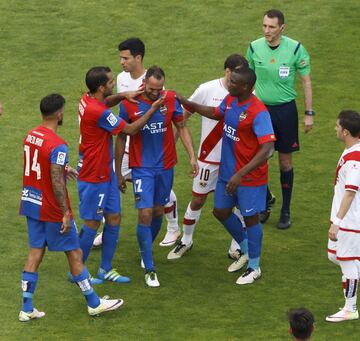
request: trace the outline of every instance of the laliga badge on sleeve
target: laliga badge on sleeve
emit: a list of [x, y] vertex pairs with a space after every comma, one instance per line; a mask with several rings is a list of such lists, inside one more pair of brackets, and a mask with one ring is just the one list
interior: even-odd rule
[[285, 78], [289, 77], [290, 71], [290, 67], [286, 66], [280, 66], [279, 69], [279, 77], [281, 78]]

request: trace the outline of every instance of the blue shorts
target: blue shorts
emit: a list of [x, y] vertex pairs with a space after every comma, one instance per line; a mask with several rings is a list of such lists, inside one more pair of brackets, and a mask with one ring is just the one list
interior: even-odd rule
[[278, 105], [268, 105], [266, 106], [270, 114], [271, 119], [276, 139], [274, 146], [277, 151], [281, 153], [291, 153], [300, 150], [298, 131], [298, 113], [295, 100], [289, 102]]
[[96, 183], [84, 182], [78, 180], [79, 205], [80, 217], [84, 220], [92, 220], [101, 221], [104, 214], [119, 214], [121, 210], [120, 205], [120, 194], [118, 188], [117, 178], [114, 172], [112, 172], [110, 181], [106, 182]]
[[265, 210], [267, 187], [267, 185], [255, 186], [239, 186], [236, 193], [232, 195], [227, 194], [226, 189], [227, 182], [220, 179], [219, 178], [215, 189], [214, 200], [214, 208], [232, 208], [238, 205], [240, 211], [243, 216], [251, 216], [255, 214]]
[[29, 244], [31, 248], [44, 248], [47, 246], [49, 251], [68, 251], [75, 250], [80, 248], [78, 233], [74, 220], [71, 221], [71, 228], [67, 234], [61, 234], [60, 231], [63, 222], [50, 222], [40, 221], [27, 216], [28, 236]]
[[169, 198], [173, 183], [174, 172], [173, 168], [165, 170], [161, 169], [145, 168], [132, 168], [133, 189], [134, 193], [135, 203], [135, 208], [151, 208], [155, 205], [159, 205], [163, 206], [169, 202]]

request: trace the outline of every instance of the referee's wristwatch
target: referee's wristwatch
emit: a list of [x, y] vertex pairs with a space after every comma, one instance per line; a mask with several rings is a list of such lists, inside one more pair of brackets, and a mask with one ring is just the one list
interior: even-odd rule
[[311, 110], [305, 110], [305, 115], [310, 116], [315, 116], [316, 115], [315, 111]]

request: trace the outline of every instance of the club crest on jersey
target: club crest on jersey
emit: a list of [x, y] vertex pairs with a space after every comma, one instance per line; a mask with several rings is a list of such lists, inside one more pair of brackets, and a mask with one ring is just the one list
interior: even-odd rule
[[239, 122], [240, 122], [246, 119], [247, 117], [247, 115], [246, 111], [244, 111], [240, 113], [239, 118]]
[[167, 113], [167, 109], [166, 105], [162, 105], [164, 106], [160, 106], [159, 110], [161, 113], [161, 114], [165, 115]]
[[66, 157], [66, 153], [64, 152], [58, 152], [56, 164], [60, 165], [64, 165], [65, 163]]
[[205, 188], [207, 187], [207, 182], [199, 182], [200, 187]]
[[106, 118], [109, 123], [111, 126], [115, 126], [118, 121], [116, 117], [113, 113], [110, 113]]

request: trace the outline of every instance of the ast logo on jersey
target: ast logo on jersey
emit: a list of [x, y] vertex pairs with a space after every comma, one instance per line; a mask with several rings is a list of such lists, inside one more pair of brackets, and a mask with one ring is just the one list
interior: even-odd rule
[[[173, 133], [172, 122], [179, 122], [183, 120], [182, 108], [177, 100], [173, 91], [167, 91], [164, 100], [164, 106], [158, 109], [144, 126], [142, 130], [134, 136], [130, 136], [129, 157], [129, 164], [130, 168], [139, 167], [160, 168], [167, 169], [171, 168], [176, 164], [177, 159]], [[151, 108], [152, 102], [140, 95], [137, 99], [138, 103], [132, 103], [126, 100], [121, 102], [119, 116], [127, 122], [134, 122], [147, 112]]]
[[[236, 172], [247, 164], [257, 153], [263, 143], [275, 141], [275, 138], [269, 114], [265, 106], [253, 95], [246, 102], [240, 102], [234, 97], [228, 95], [216, 109], [214, 114], [224, 119], [223, 138], [219, 178], [224, 181], [228, 181]], [[267, 171], [268, 167], [266, 162], [242, 178], [241, 186], [258, 186], [266, 184], [268, 179]]]

